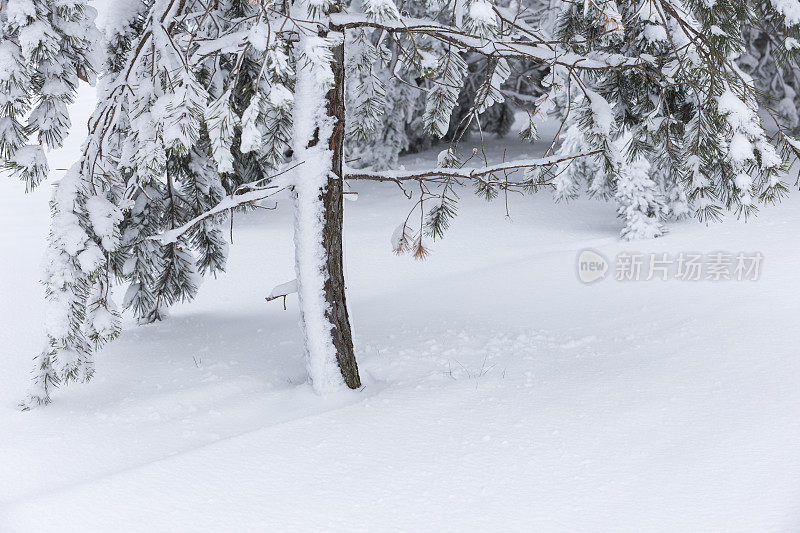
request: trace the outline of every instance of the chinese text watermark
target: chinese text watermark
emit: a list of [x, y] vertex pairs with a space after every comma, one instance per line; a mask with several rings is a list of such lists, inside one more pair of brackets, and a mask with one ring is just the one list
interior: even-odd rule
[[578, 254], [577, 265], [578, 278], [585, 283], [593, 283], [612, 275], [616, 281], [650, 281], [654, 280], [667, 281], [671, 280], [686, 281], [756, 281], [761, 277], [764, 255], [760, 252], [720, 252], [706, 253], [682, 252], [675, 254], [661, 253], [622, 252], [616, 255], [612, 268], [609, 261], [601, 254], [594, 250], [583, 250]]

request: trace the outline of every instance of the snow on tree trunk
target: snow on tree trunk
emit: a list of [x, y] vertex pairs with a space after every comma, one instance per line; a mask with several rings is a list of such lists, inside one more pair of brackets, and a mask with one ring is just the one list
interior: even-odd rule
[[323, 247], [326, 251], [327, 263], [327, 279], [325, 285], [325, 293], [328, 306], [327, 315], [332, 326], [331, 334], [336, 351], [339, 368], [347, 386], [354, 389], [361, 386], [354, 350], [346, 301], [343, 262], [343, 244], [342, 240], [344, 187], [343, 174], [345, 127], [344, 60], [344, 44], [333, 48], [334, 60], [332, 66], [335, 84], [327, 95], [329, 116], [337, 118], [329, 144], [332, 155], [332, 171], [329, 175], [327, 188], [323, 195], [323, 203], [325, 211], [325, 225], [323, 235]]
[[298, 62], [295, 88], [294, 135], [294, 152], [296, 160], [303, 162], [297, 171], [295, 187], [295, 263], [301, 319], [309, 377], [314, 388], [319, 393], [340, 388], [343, 383], [354, 389], [360, 386], [345, 300], [342, 261], [342, 161], [344, 118], [343, 72], [343, 43], [334, 44], [326, 37], [302, 35], [297, 49], [306, 57]]

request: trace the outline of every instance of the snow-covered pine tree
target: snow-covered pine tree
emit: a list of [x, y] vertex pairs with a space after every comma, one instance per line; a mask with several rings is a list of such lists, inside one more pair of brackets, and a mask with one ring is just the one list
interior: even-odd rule
[[[84, 1], [30, 0], [3, 0], [0, 4], [0, 24], [3, 28], [0, 43], [0, 92], [2, 99], [0, 110], [0, 154], [5, 168], [24, 181], [30, 190], [45, 179], [49, 170], [44, 150], [60, 147], [71, 125], [67, 106], [74, 100], [79, 80], [94, 81], [98, 33], [94, 25], [95, 10]], [[50, 307], [46, 324], [49, 340], [38, 362], [37, 387], [46, 394], [57, 381], [68, 379], [89, 379], [93, 371], [89, 355], [93, 345], [99, 345], [117, 335], [116, 311], [107, 297], [108, 278], [100, 276], [86, 277], [75, 273], [94, 270], [105, 261], [105, 252], [115, 246], [114, 224], [117, 220], [115, 208], [85, 194], [78, 200], [75, 173], [69, 173], [52, 202], [53, 226], [59, 230], [50, 236], [49, 252], [51, 259], [44, 275]], [[97, 239], [88, 243], [79, 226], [98, 223]], [[68, 204], [70, 209], [61, 209], [60, 204]]]
[[[156, 148], [154, 154], [164, 151], [167, 159], [165, 179], [133, 192], [135, 207], [125, 213], [122, 250], [115, 255], [115, 273], [119, 278], [130, 282], [124, 303], [126, 308], [132, 308], [140, 322], [151, 322], [163, 318], [169, 306], [178, 301], [192, 300], [198, 290], [199, 274], [214, 273], [224, 270], [227, 253], [227, 243], [221, 225], [223, 217], [210, 217], [194, 227], [180, 242], [162, 245], [148, 238], [178, 226], [215, 205], [242, 184], [263, 179], [270, 164], [261, 161], [247, 142], [242, 143], [241, 135], [258, 138], [259, 132], [246, 127], [253, 124], [253, 110], [260, 110], [260, 101], [250, 107], [251, 93], [245, 89], [258, 74], [258, 65], [247, 55], [239, 65], [226, 64], [224, 57], [219, 68], [226, 72], [238, 67], [239, 75], [237, 82], [230, 90], [229, 98], [219, 98], [215, 103], [221, 107], [227, 102], [244, 120], [244, 129], [233, 129], [235, 147], [231, 151], [233, 171], [220, 173], [208, 155], [214, 155], [208, 128], [202, 130], [200, 121], [192, 119], [205, 113], [209, 95], [220, 91], [208, 77], [209, 71], [202, 65], [191, 74], [185, 69], [177, 72], [175, 79], [160, 84], [171, 83], [163, 92], [175, 91], [168, 98], [143, 100], [139, 103], [145, 111], [152, 109], [166, 114], [163, 136], [164, 149]], [[118, 74], [121, 68], [120, 59], [126, 57], [134, 35], [146, 28], [148, 15], [155, 6], [154, 0], [119, 2], [115, 7], [119, 11], [109, 27], [109, 73]], [[232, 2], [220, 5], [214, 13], [223, 25], [253, 12], [255, 8], [248, 2]], [[169, 56], [156, 56], [155, 62], [168, 62]], [[222, 131], [225, 121], [213, 125]], [[168, 63], [154, 70], [170, 69]], [[190, 145], [182, 141], [183, 137], [192, 141]], [[138, 145], [128, 144], [131, 149]]]
[[[397, 47], [393, 39], [383, 34], [380, 43], [365, 42], [369, 37], [376, 38], [374, 33], [359, 31], [347, 33], [348, 72], [347, 83], [347, 144], [348, 158], [356, 168], [388, 169], [397, 167], [397, 157], [403, 153], [413, 153], [430, 147], [436, 141], [426, 131], [424, 120], [426, 96], [435, 83], [424, 74], [414, 78], [402, 75], [396, 67], [402, 48]], [[540, 83], [548, 68], [546, 64], [524, 58], [509, 58], [510, 71], [503, 83], [503, 97], [485, 110], [480, 116], [479, 124], [469, 120], [477, 92], [489, 74], [488, 63], [482, 54], [467, 51], [463, 56], [467, 66], [466, 75], [450, 118], [447, 133], [442, 137], [449, 140], [464, 134], [494, 134], [502, 136], [510, 132], [516, 110], [526, 110], [543, 92]], [[549, 9], [553, 0], [524, 0], [520, 2], [504, 0], [497, 3], [505, 10], [510, 20], [536, 29], [543, 35], [550, 22], [549, 15], [557, 11]], [[444, 9], [441, 2], [415, 0], [403, 3], [403, 15], [416, 18], [430, 18], [445, 24], [454, 17], [452, 11]], [[361, 113], [365, 103], [381, 112], [372, 120], [363, 120], [369, 115]], [[377, 53], [383, 54], [385, 61], [377, 61]], [[469, 122], [465, 132], [462, 127]]]
[[753, 77], [756, 86], [765, 95], [767, 107], [784, 122], [787, 128], [797, 131], [800, 124], [798, 109], [800, 105], [800, 68], [787, 56], [786, 51], [800, 46], [800, 42], [788, 32], [786, 22], [790, 26], [799, 23], [800, 12], [795, 11], [791, 3], [774, 5], [778, 9], [770, 9], [771, 4], [759, 2], [750, 2], [750, 7], [756, 14], [757, 22], [743, 25], [743, 36], [746, 43], [746, 50], [737, 62], [743, 70]]
[[[228, 150], [235, 136], [239, 136], [237, 110], [241, 115], [252, 99], [260, 113], [261, 103], [250, 91], [262, 65], [240, 55], [220, 59], [212, 48], [212, 57], [188, 64], [189, 47], [182, 49], [175, 42], [186, 45], [194, 39], [211, 40], [227, 34], [236, 19], [259, 10], [248, 2], [223, 2], [207, 13], [207, 23], [202, 27], [175, 20], [178, 4], [147, 0], [126, 0], [109, 7], [107, 35], [108, 58], [99, 90], [100, 102], [90, 124], [90, 134], [80, 160], [59, 183], [53, 202], [54, 213], [45, 282], [51, 304], [48, 316], [48, 346], [39, 357], [38, 389], [31, 401], [48, 402], [50, 385], [91, 377], [93, 350], [119, 333], [119, 313], [107, 293], [115, 280], [129, 284], [122, 304], [144, 322], [159, 320], [172, 303], [193, 298], [198, 289], [200, 274], [223, 271], [228, 248], [221, 225], [225, 215], [207, 217], [173, 242], [163, 243], [152, 237], [178, 227], [215, 206], [228, 194], [248, 183], [264, 179], [274, 166], [260, 150], [236, 137], [236, 150]], [[83, 36], [95, 37], [99, 34], [92, 24], [94, 10], [88, 9]], [[87, 43], [83, 45], [83, 55], [92, 51]], [[32, 67], [44, 68], [33, 60]], [[255, 134], [244, 128], [251, 139]]]
[[[557, 195], [574, 196], [585, 182], [590, 193], [614, 197], [625, 224], [622, 234], [625, 239], [660, 236], [666, 216], [681, 217], [692, 211], [702, 220], [717, 219], [725, 208], [746, 216], [756, 210], [758, 202], [773, 202], [787, 191], [781, 181], [783, 163], [776, 150], [776, 142], [786, 151], [793, 145], [780, 120], [771, 121], [777, 133], [771, 137], [762, 128], [756, 110], [770, 107], [751, 76], [741, 70], [736, 61], [749, 49], [758, 52], [753, 40], [748, 43], [742, 38], [765, 19], [785, 37], [781, 45], [783, 62], [789, 69], [798, 59], [784, 44], [799, 31], [793, 13], [800, 5], [791, 0], [751, 5], [740, 2], [612, 1], [563, 2], [556, 35], [576, 53], [589, 54], [600, 50], [640, 61], [638, 68], [586, 71], [575, 77], [560, 67], [553, 73], [555, 92], [561, 92], [566, 84], [571, 95], [561, 98], [560, 112], [567, 122], [560, 151], [598, 149], [600, 153], [575, 168], [561, 168], [564, 173], [556, 182]], [[604, 167], [601, 183], [585, 166]]]
[[2, 99], [0, 110], [0, 154], [5, 168], [25, 182], [28, 189], [32, 189], [46, 177], [49, 170], [44, 149], [59, 148], [71, 125], [67, 107], [74, 100], [79, 80], [95, 81], [96, 44], [100, 36], [93, 23], [97, 12], [84, 0], [1, 0], [0, 5], [0, 23], [2, 34], [0, 41], [0, 92]]
[[[47, 280], [51, 310], [48, 321], [49, 346], [39, 358], [38, 388], [27, 405], [48, 402], [50, 384], [91, 376], [92, 349], [118, 333], [118, 315], [108, 292], [116, 277], [148, 286], [136, 288], [128, 302], [145, 312], [161, 310], [160, 293], [167, 304], [196, 290], [196, 271], [222, 267], [218, 259], [202, 259], [203, 247], [219, 248], [217, 237], [192, 238], [193, 232], [212, 231], [223, 214], [267, 197], [291, 196], [294, 207], [296, 281], [281, 288], [298, 291], [310, 382], [317, 391], [360, 386], [344, 292], [341, 233], [343, 181], [372, 180], [417, 185], [418, 227], [405, 221], [395, 234], [396, 250], [426, 255], [424, 238], [441, 236], [455, 215], [460, 189], [469, 183], [487, 199], [505, 191], [554, 187], [567, 197], [576, 186], [561, 178], [574, 166], [590, 173], [593, 192], [616, 197], [629, 234], [658, 235], [664, 215], [672, 211], [664, 200], [685, 196], [702, 219], [712, 218], [725, 208], [747, 215], [760, 202], [775, 201], [783, 192], [784, 159], [800, 146], [777, 124], [776, 135], [766, 136], [758, 114], [761, 101], [753, 81], [734, 62], [745, 50], [742, 27], [755, 22], [756, 11], [731, 0], [648, 0], [644, 3], [583, 0], [565, 9], [555, 38], [529, 25], [512, 9], [484, 0], [461, 0], [439, 4], [439, 16], [412, 17], [400, 12], [393, 0], [361, 0], [348, 6], [334, 0], [254, 1], [153, 0], [134, 16], [136, 27], [115, 34], [119, 54], [103, 75], [98, 102], [80, 158], [55, 187]], [[521, 134], [534, 138], [536, 122], [555, 102], [564, 110], [566, 138], [556, 152], [540, 158], [490, 164], [484, 155], [459, 153], [460, 133], [452, 137], [432, 168], [412, 171], [358, 171], [345, 166], [345, 71], [371, 85], [378, 67], [405, 82], [425, 80], [424, 130], [437, 138], [446, 135], [474, 57], [480, 58], [485, 75], [457, 131], [468, 132], [494, 104], [515, 96], [506, 84], [517, 61], [539, 64], [547, 74], [540, 98], [517, 98], [533, 119]], [[358, 96], [356, 126], [368, 132], [383, 91], [374, 84]], [[800, 8], [799, 0], [776, 0], [765, 9], [793, 39], [799, 30], [787, 13]], [[371, 66], [345, 52], [348, 43], [358, 43], [374, 61]], [[796, 61], [794, 47], [786, 47], [787, 60]]]

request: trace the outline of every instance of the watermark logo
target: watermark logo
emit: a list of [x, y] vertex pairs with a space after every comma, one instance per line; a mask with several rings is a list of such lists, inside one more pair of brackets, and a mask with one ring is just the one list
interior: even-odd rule
[[708, 253], [682, 252], [677, 254], [657, 253], [621, 252], [615, 258], [613, 265], [601, 254], [594, 250], [587, 249], [580, 252], [577, 261], [578, 278], [584, 283], [589, 284], [604, 279], [611, 270], [615, 280], [624, 282], [657, 280], [662, 281], [676, 280], [681, 281], [757, 281], [761, 276], [763, 256], [760, 252], [741, 252], [737, 253], [721, 252]]
[[609, 269], [609, 264], [605, 257], [594, 250], [587, 249], [580, 252], [578, 256], [577, 267], [578, 278], [584, 283], [588, 284], [596, 282], [605, 278]]

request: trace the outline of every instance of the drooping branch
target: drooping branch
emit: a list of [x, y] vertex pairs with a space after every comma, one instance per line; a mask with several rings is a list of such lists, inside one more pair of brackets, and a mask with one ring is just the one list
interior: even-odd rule
[[[345, 180], [359, 180], [393, 182], [399, 183], [405, 181], [436, 181], [453, 178], [486, 182], [488, 177], [501, 172], [505, 173], [533, 168], [553, 166], [570, 160], [599, 154], [602, 150], [596, 150], [590, 152], [564, 156], [551, 156], [543, 158], [516, 160], [482, 167], [462, 168], [439, 168], [405, 171], [392, 170], [376, 172], [348, 169], [345, 173]], [[524, 186], [526, 182], [506, 182], [510, 185]]]
[[[378, 172], [362, 171], [345, 168], [344, 180], [357, 180], [401, 183], [405, 181], [428, 182], [438, 183], [443, 179], [461, 179], [487, 183], [489, 177], [497, 173], [505, 173], [539, 167], [547, 167], [575, 159], [600, 154], [600, 149], [596, 151], [565, 156], [550, 156], [545, 158], [516, 160], [482, 167], [462, 168], [442, 168], [408, 171], [391, 170]], [[271, 197], [290, 188], [292, 184], [290, 171], [303, 163], [298, 162], [272, 177], [268, 184], [263, 186], [245, 186], [239, 189], [236, 194], [227, 197], [212, 208], [198, 215], [181, 226], [149, 238], [165, 244], [175, 243], [179, 238], [205, 219], [235, 208]], [[503, 180], [503, 187], [530, 187], [530, 181], [513, 181]], [[242, 189], [247, 192], [239, 193]]]
[[151, 237], [150, 239], [156, 240], [164, 244], [170, 244], [176, 242], [179, 238], [205, 219], [235, 208], [271, 197], [287, 189], [291, 186], [289, 182], [277, 182], [263, 187], [259, 187], [242, 194], [227, 197], [212, 208], [200, 214], [179, 227]]
[[378, 22], [369, 20], [364, 14], [342, 14], [331, 15], [332, 28], [339, 30], [365, 28], [379, 29], [391, 33], [399, 33], [411, 35], [425, 35], [447, 44], [456, 46], [460, 50], [471, 51], [487, 57], [513, 59], [525, 59], [543, 63], [585, 70], [606, 70], [610, 69], [639, 67], [656, 59], [652, 57], [629, 57], [624, 55], [595, 51], [585, 55], [567, 51], [560, 41], [546, 41], [528, 33], [521, 36], [489, 40], [473, 36], [458, 28], [423, 19], [408, 17]]

